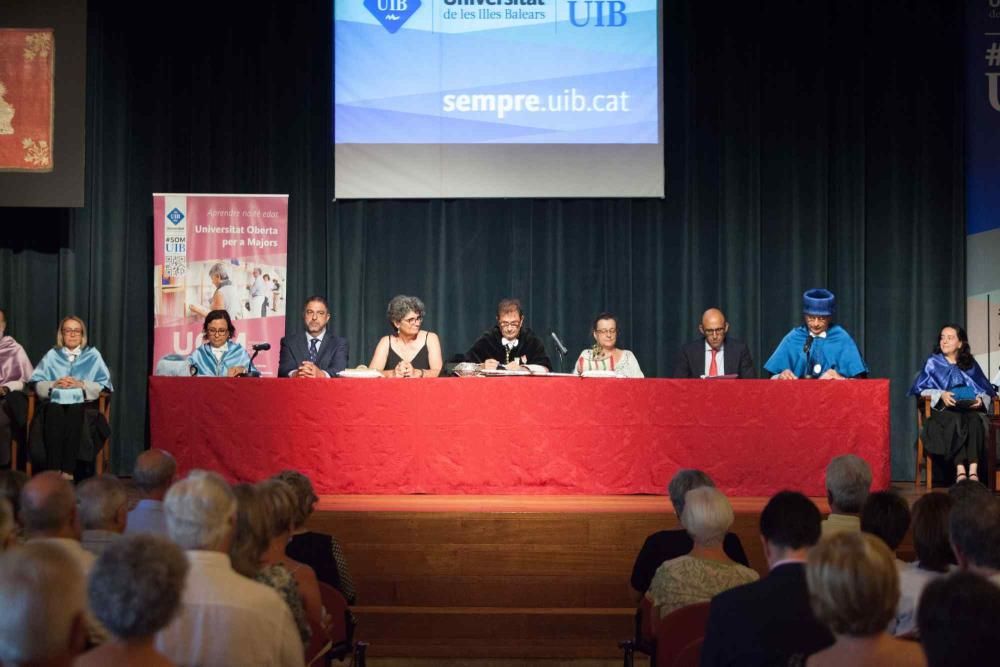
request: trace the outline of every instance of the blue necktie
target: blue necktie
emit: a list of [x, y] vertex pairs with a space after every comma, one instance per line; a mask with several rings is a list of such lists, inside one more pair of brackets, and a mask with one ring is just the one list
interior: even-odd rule
[[309, 354], [309, 361], [315, 363], [318, 355], [318, 348], [319, 338], [312, 338], [310, 343]]

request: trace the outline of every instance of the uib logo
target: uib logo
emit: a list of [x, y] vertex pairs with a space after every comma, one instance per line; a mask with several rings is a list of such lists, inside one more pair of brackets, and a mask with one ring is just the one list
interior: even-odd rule
[[[569, 22], [576, 27], [585, 27], [593, 21], [593, 27], [609, 27], [613, 28], [622, 27], [627, 23], [626, 4], [623, 0], [572, 0], [568, 1], [569, 9]], [[583, 5], [582, 9], [577, 5]]]
[[402, 26], [421, 6], [421, 0], [365, 0], [364, 5], [389, 33], [395, 34]]

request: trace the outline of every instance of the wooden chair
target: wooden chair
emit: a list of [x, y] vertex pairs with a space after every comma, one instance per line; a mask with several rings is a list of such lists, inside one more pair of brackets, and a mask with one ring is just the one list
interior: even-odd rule
[[694, 642], [704, 638], [709, 614], [710, 602], [703, 602], [682, 607], [669, 613], [658, 622], [656, 640], [656, 667], [677, 667], [679, 659], [686, 648]]
[[[95, 456], [95, 474], [100, 475], [106, 471], [110, 470], [110, 437], [107, 437], [101, 444]], [[109, 425], [111, 420], [111, 392], [102, 391], [97, 400], [98, 410], [104, 417]], [[36, 394], [32, 389], [28, 394], [28, 402], [26, 426], [26, 433], [30, 434], [32, 421], [34, 416], [37, 398]], [[27, 475], [32, 476], [32, 468], [30, 452], [26, 450], [25, 454], [26, 468]], [[12, 446], [12, 458], [15, 451]]]
[[325, 654], [314, 659], [310, 664], [328, 664], [333, 660], [343, 661], [347, 657], [353, 653], [353, 667], [365, 667], [367, 643], [353, 641], [354, 628], [351, 613], [347, 602], [343, 595], [335, 588], [323, 582], [318, 582], [323, 607], [333, 620], [329, 634], [330, 648]]
[[[918, 433], [914, 485], [919, 488], [921, 480], [921, 468], [925, 473], [925, 489], [932, 490], [932, 476], [933, 462], [930, 455], [924, 448], [921, 434], [924, 426], [931, 415], [931, 402], [928, 397], [917, 396], [917, 423]], [[992, 490], [997, 490], [997, 462], [996, 443], [997, 431], [1000, 427], [1000, 397], [995, 397], [992, 402], [990, 412], [991, 424], [988, 429], [985, 444], [985, 474], [980, 475], [980, 479]]]
[[919, 488], [921, 481], [921, 469], [925, 470], [926, 482], [926, 490], [932, 489], [932, 477], [933, 463], [929, 454], [925, 451], [922, 439], [922, 430], [925, 423], [930, 418], [931, 410], [931, 402], [928, 397], [920, 396], [916, 396], [917, 416], [917, 437], [914, 486]]

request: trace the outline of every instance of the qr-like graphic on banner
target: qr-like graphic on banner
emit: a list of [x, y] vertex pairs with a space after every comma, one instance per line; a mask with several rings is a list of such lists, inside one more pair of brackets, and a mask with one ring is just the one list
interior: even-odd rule
[[185, 257], [169, 256], [165, 258], [164, 275], [169, 276], [178, 277], [185, 276], [187, 269], [187, 261]]

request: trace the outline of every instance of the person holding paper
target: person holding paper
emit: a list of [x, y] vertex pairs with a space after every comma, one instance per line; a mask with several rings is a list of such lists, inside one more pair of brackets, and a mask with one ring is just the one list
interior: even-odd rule
[[398, 295], [389, 300], [386, 317], [395, 334], [382, 337], [376, 347], [369, 368], [380, 371], [385, 377], [437, 377], [440, 373], [443, 363], [440, 341], [436, 333], [420, 330], [425, 316], [425, 305], [418, 297]]
[[737, 376], [741, 379], [756, 378], [756, 373], [748, 346], [740, 340], [728, 336], [729, 325], [723, 312], [715, 307], [704, 311], [699, 328], [702, 337], [683, 346], [679, 352], [675, 363], [674, 378], [696, 378], [700, 377]]
[[943, 458], [956, 466], [956, 481], [967, 479], [978, 481], [978, 460], [985, 450], [987, 426], [984, 414], [996, 393], [981, 368], [972, 355], [966, 332], [960, 325], [948, 324], [941, 329], [938, 342], [910, 389], [909, 395], [928, 397], [932, 406], [931, 416], [924, 425], [922, 436], [925, 448], [931, 454]]
[[576, 363], [576, 373], [581, 374], [587, 371], [612, 371], [620, 376], [643, 379], [644, 375], [634, 354], [630, 351], [617, 348], [617, 337], [620, 332], [616, 317], [611, 313], [603, 312], [595, 318], [592, 328], [592, 333], [595, 343], [593, 347], [582, 351]]
[[514, 370], [523, 365], [533, 365], [543, 367], [545, 371], [551, 370], [552, 365], [545, 351], [544, 343], [528, 328], [524, 326], [524, 316], [520, 301], [514, 298], [506, 298], [499, 302], [497, 309], [497, 324], [492, 329], [485, 331], [482, 335], [464, 355], [465, 361], [483, 364], [485, 370], [494, 370], [501, 366], [508, 370]]
[[867, 376], [869, 369], [850, 334], [840, 326], [832, 324], [835, 307], [835, 295], [827, 289], [818, 288], [806, 291], [803, 295], [803, 308], [804, 324], [795, 328], [787, 334], [764, 366], [765, 370], [772, 374], [772, 379], [794, 379], [803, 378], [834, 379], [861, 378]]
[[73, 480], [78, 457], [89, 461], [89, 457], [81, 451], [82, 442], [97, 443], [96, 434], [102, 441], [109, 433], [106, 421], [95, 409], [89, 416], [85, 404], [97, 400], [102, 390], [113, 391], [109, 370], [96, 347], [88, 346], [86, 328], [82, 318], [69, 315], [60, 322], [54, 347], [50, 349], [36, 367], [30, 379], [38, 396], [43, 402], [32, 423], [32, 438], [41, 435], [45, 454], [45, 470], [59, 471], [64, 479]]
[[235, 335], [236, 331], [228, 312], [220, 309], [209, 312], [203, 325], [203, 338], [205, 342], [192, 353], [188, 359], [193, 375], [208, 377], [234, 377], [246, 372], [250, 362], [250, 356], [241, 345], [231, 340]]

